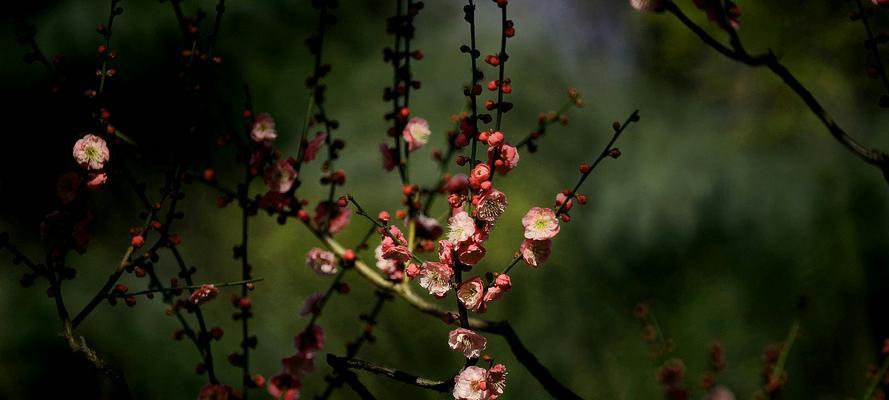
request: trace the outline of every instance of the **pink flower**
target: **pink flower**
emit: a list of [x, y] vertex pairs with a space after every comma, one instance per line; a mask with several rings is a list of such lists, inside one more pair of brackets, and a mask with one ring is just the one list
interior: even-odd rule
[[506, 196], [503, 192], [493, 189], [485, 193], [480, 199], [476, 211], [476, 215], [478, 219], [489, 222], [493, 222], [503, 214], [508, 204]]
[[327, 137], [327, 134], [323, 132], [319, 132], [313, 139], [306, 144], [303, 155], [302, 162], [309, 162], [315, 159], [317, 153], [320, 148], [324, 143]]
[[[723, 386], [716, 386], [709, 391], [706, 396], [704, 400], [735, 400], [735, 396], [730, 390]], [[886, 0], [888, 4], [889, 0]]]
[[103, 185], [107, 182], [107, 174], [104, 172], [100, 172], [96, 173], [92, 172], [89, 174], [90, 180], [86, 182], [87, 189], [95, 189]]
[[333, 275], [337, 273], [336, 257], [332, 252], [326, 251], [319, 248], [311, 248], [307, 254], [305, 261], [306, 265], [318, 275], [323, 276]]
[[196, 290], [191, 294], [190, 299], [191, 302], [196, 305], [200, 305], [205, 303], [211, 300], [217, 296], [219, 291], [213, 284], [203, 284]]
[[313, 324], [294, 338], [295, 346], [300, 353], [313, 353], [320, 350], [323, 346], [325, 341], [324, 333], [321, 327]]
[[280, 159], [267, 167], [264, 173], [263, 177], [270, 190], [279, 193], [285, 193], [291, 188], [297, 176], [297, 173], [290, 161], [284, 159]]
[[416, 236], [422, 239], [434, 240], [438, 239], [443, 233], [443, 229], [436, 219], [422, 214], [418, 214], [415, 219], [416, 225]]
[[238, 398], [233, 395], [233, 390], [230, 386], [219, 384], [212, 384], [208, 383], [203, 386], [200, 391], [198, 396], [198, 400], [227, 400], [231, 398]]
[[451, 194], [461, 194], [465, 192], [469, 184], [469, 180], [467, 176], [463, 174], [456, 174], [451, 177], [447, 182], [444, 187], [445, 191]]
[[506, 374], [507, 376], [506, 367], [502, 364], [496, 364], [489, 369], [487, 379], [488, 384], [487, 387], [490, 393], [491, 399], [494, 399], [498, 396], [502, 395], [505, 389], [506, 383]]
[[431, 134], [427, 120], [417, 117], [413, 117], [408, 122], [403, 130], [402, 135], [405, 141], [408, 145], [408, 150], [412, 152], [417, 150], [427, 143]]
[[383, 259], [405, 262], [411, 259], [411, 253], [407, 246], [407, 242], [401, 231], [396, 226], [389, 226], [388, 229], [389, 234], [382, 233], [383, 236], [381, 245], [382, 255]]
[[296, 378], [310, 374], [314, 371], [314, 353], [306, 352], [299, 352], [292, 356], [284, 358], [281, 360], [283, 371], [291, 375]]
[[420, 286], [428, 290], [430, 294], [438, 298], [444, 297], [451, 288], [450, 282], [453, 275], [453, 270], [448, 266], [444, 264], [436, 262], [424, 262], [421, 266], [419, 276], [419, 280]]
[[466, 358], [480, 358], [481, 352], [485, 350], [487, 341], [484, 337], [470, 330], [462, 328], [453, 329], [449, 334], [449, 338], [448, 343], [451, 349], [463, 353]]
[[496, 286], [494, 286], [489, 288], [485, 293], [483, 301], [487, 307], [487, 304], [500, 299], [503, 296], [504, 292], [502, 289]]
[[285, 207], [290, 206], [292, 197], [288, 196], [284, 193], [273, 191], [268, 191], [259, 199], [258, 207], [265, 210], [279, 211], [283, 211]]
[[450, 266], [454, 265], [453, 255], [454, 251], [454, 244], [449, 241], [445, 240], [440, 240], [439, 243], [439, 252], [438, 250], [439, 261], [444, 264]]
[[396, 260], [391, 260], [383, 258], [383, 254], [382, 245], [376, 247], [375, 251], [376, 265], [383, 273], [387, 275], [388, 279], [395, 281], [401, 281], [403, 276], [402, 273], [403, 264]]
[[383, 166], [386, 171], [391, 171], [397, 166], [397, 162], [398, 156], [395, 149], [384, 144], [380, 144], [379, 148], [383, 158]]
[[262, 113], [256, 116], [256, 117], [250, 133], [252, 139], [256, 142], [268, 142], [274, 140], [277, 136], [275, 127], [275, 123], [269, 113]]
[[494, 284], [497, 287], [506, 292], [510, 291], [512, 287], [511, 282], [511, 278], [506, 274], [501, 274], [496, 277]]
[[[494, 165], [497, 172], [504, 174], [508, 173], [517, 166], [519, 159], [519, 155], [517, 149], [510, 145], [504, 144], [499, 147], [499, 157], [495, 160]], [[493, 156], [492, 150], [489, 150], [489, 157]]]
[[544, 240], [537, 240], [525, 239], [520, 246], [520, 251], [525, 262], [530, 266], [535, 268], [544, 263], [550, 257], [551, 251], [551, 240], [548, 239]]
[[475, 186], [477, 186], [483, 182], [488, 181], [491, 175], [491, 169], [489, 165], [485, 163], [478, 163], [472, 170], [469, 178], [470, 182]]
[[347, 227], [349, 223], [351, 214], [351, 209], [347, 207], [341, 207], [335, 202], [322, 201], [316, 206], [313, 221], [320, 226], [327, 224], [327, 231], [331, 234], [335, 234], [341, 231]]
[[630, 0], [630, 5], [635, 9], [639, 11], [663, 11], [664, 0]]
[[420, 271], [420, 267], [416, 264], [415, 263], [411, 263], [406, 267], [405, 271], [410, 279], [414, 279], [418, 276], [419, 276]]
[[524, 228], [524, 236], [526, 239], [541, 240], [550, 239], [557, 235], [560, 229], [558, 221], [553, 210], [546, 208], [535, 207], [530, 209], [526, 215], [522, 219], [522, 224]]
[[484, 304], [483, 300], [484, 294], [484, 284], [480, 277], [476, 276], [461, 283], [457, 290], [457, 297], [467, 309], [476, 312], [484, 312], [483, 308]]
[[87, 134], [76, 142], [73, 149], [73, 157], [78, 165], [88, 170], [98, 170], [102, 169], [111, 156], [105, 140], [98, 136], [90, 134]]
[[307, 297], [304, 301], [303, 305], [299, 313], [301, 317], [318, 312], [319, 305], [321, 300], [322, 300], [323, 296], [320, 292], [315, 292]]
[[454, 398], [458, 400], [487, 400], [489, 393], [487, 387], [487, 371], [482, 368], [474, 366], [468, 366], [459, 373], [455, 378], [455, 383], [453, 391]]
[[[555, 205], [557, 207], [563, 207], [563, 212], [569, 212], [573, 206], [574, 201], [563, 193], [559, 192], [556, 196]], [[565, 203], [567, 198], [567, 204]], [[564, 208], [563, 206], [564, 203]]]
[[284, 372], [272, 377], [267, 384], [267, 390], [270, 395], [279, 400], [298, 400], [301, 386], [301, 382], [288, 373]]
[[472, 240], [468, 240], [461, 243], [457, 246], [457, 253], [459, 261], [463, 264], [473, 266], [480, 262], [486, 253], [486, 249], [479, 242]]
[[449, 219], [449, 227], [448, 240], [455, 244], [468, 240], [475, 232], [475, 221], [466, 212], [461, 210]]

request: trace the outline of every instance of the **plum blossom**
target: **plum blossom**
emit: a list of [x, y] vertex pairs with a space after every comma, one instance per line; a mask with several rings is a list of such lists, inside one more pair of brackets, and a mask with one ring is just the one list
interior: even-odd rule
[[427, 120], [417, 117], [413, 117], [408, 121], [403, 130], [402, 135], [408, 146], [409, 151], [413, 152], [420, 148], [427, 143], [431, 134]]
[[445, 240], [439, 240], [439, 249], [438, 253], [439, 261], [444, 264], [450, 266], [454, 265], [453, 255], [454, 251], [454, 244], [449, 241]]
[[259, 143], [264, 142], [269, 142], [273, 140], [277, 137], [277, 134], [275, 126], [275, 122], [269, 113], [262, 113], [256, 116], [255, 121], [251, 129], [250, 136], [254, 141]]
[[420, 286], [428, 290], [430, 294], [438, 298], [444, 297], [450, 289], [450, 281], [453, 275], [452, 268], [444, 264], [436, 262], [424, 262], [421, 266], [419, 274], [419, 278]]
[[449, 334], [449, 338], [448, 343], [450, 348], [458, 352], [462, 352], [466, 358], [480, 358], [481, 352], [485, 350], [487, 341], [487, 339], [471, 330], [462, 328], [453, 329]]
[[486, 250], [480, 242], [475, 240], [468, 240], [461, 243], [457, 246], [457, 253], [459, 261], [463, 264], [470, 266], [476, 265], [486, 255]]
[[291, 356], [282, 359], [281, 362], [283, 371], [295, 377], [298, 377], [310, 374], [314, 371], [314, 353], [308, 352], [299, 352]]
[[[735, 400], [735, 397], [732, 391], [727, 388], [723, 386], [716, 386], [709, 391], [706, 395], [705, 400]], [[889, 2], [889, 0], [886, 1]]]
[[294, 337], [295, 346], [300, 353], [313, 353], [319, 350], [324, 346], [325, 338], [323, 330], [320, 326], [313, 324], [303, 332]]
[[476, 211], [476, 215], [478, 219], [488, 222], [493, 222], [503, 214], [508, 204], [506, 196], [503, 192], [493, 189], [483, 195], [479, 200]]
[[664, 0], [630, 0], [630, 5], [635, 9], [639, 11], [662, 11], [664, 4]]
[[347, 227], [349, 223], [351, 214], [351, 209], [347, 207], [341, 207], [335, 202], [322, 201], [316, 206], [313, 221], [320, 226], [326, 224], [327, 230], [330, 234], [335, 234], [341, 231]]
[[475, 221], [471, 218], [467, 212], [461, 210], [450, 218], [448, 222], [449, 224], [448, 240], [454, 244], [458, 244], [469, 239], [475, 232]]
[[86, 183], [86, 187], [89, 189], [95, 189], [103, 185], [107, 182], [107, 177], [108, 179], [107, 173], [103, 172], [99, 172], [95, 173], [89, 173], [89, 179]]
[[324, 143], [328, 135], [324, 132], [319, 132], [312, 140], [307, 143], [303, 153], [302, 162], [308, 162], [314, 160], [318, 151]]
[[307, 254], [305, 261], [306, 265], [316, 273], [317, 275], [322, 276], [332, 275], [337, 273], [336, 257], [332, 252], [326, 251], [319, 248], [311, 248]]
[[488, 372], [482, 368], [474, 366], [468, 366], [459, 373], [455, 378], [455, 383], [453, 391], [454, 398], [458, 400], [484, 400], [488, 399], [489, 393], [487, 385]]
[[535, 207], [530, 209], [526, 215], [522, 219], [522, 224], [524, 228], [524, 236], [526, 239], [541, 240], [551, 239], [558, 234], [560, 229], [558, 221], [553, 210], [548, 208]]
[[396, 260], [392, 260], [383, 258], [382, 244], [377, 246], [375, 250], [376, 265], [390, 280], [401, 281], [403, 276], [402, 267], [403, 269], [403, 264]]
[[476, 312], [481, 312], [485, 311], [485, 304], [483, 300], [484, 296], [484, 284], [480, 277], [476, 276], [461, 283], [457, 290], [457, 296], [461, 303], [469, 310]]
[[324, 296], [319, 292], [315, 292], [307, 297], [306, 298], [300, 311], [299, 314], [302, 317], [307, 315], [317, 313], [318, 309], [320, 303]]
[[219, 291], [213, 284], [203, 284], [196, 290], [191, 294], [190, 299], [191, 302], [196, 305], [200, 305], [205, 303], [213, 299], [218, 295]]
[[214, 384], [208, 383], [203, 386], [200, 391], [198, 396], [198, 400], [227, 400], [231, 398], [239, 398], [240, 396], [234, 394], [234, 389], [227, 385], [219, 384]]
[[494, 151], [498, 151], [497, 157], [494, 162], [494, 169], [501, 174], [506, 174], [516, 167], [519, 161], [519, 154], [517, 148], [508, 144], [504, 144], [496, 148], [489, 148], [489, 159], [494, 157]]
[[506, 367], [502, 364], [496, 364], [488, 370], [487, 382], [488, 382], [487, 387], [490, 393], [490, 399], [494, 399], [498, 396], [502, 395], [505, 389], [507, 372], [506, 371]]
[[73, 157], [78, 165], [88, 170], [99, 170], [103, 168], [105, 163], [109, 162], [110, 154], [106, 141], [100, 137], [92, 134], [87, 134], [76, 142], [73, 148]]
[[382, 233], [383, 236], [381, 245], [382, 257], [383, 259], [392, 260], [403, 262], [407, 261], [411, 259], [411, 255], [410, 251], [407, 247], [407, 241], [401, 231], [396, 226], [389, 226], [388, 229], [389, 234]]
[[297, 173], [290, 161], [285, 159], [280, 159], [266, 168], [263, 177], [270, 190], [274, 192], [284, 193], [290, 190], [297, 176]]
[[520, 246], [520, 251], [525, 263], [532, 267], [537, 267], [547, 261], [551, 253], [551, 240], [548, 239], [544, 240], [537, 240], [525, 239]]

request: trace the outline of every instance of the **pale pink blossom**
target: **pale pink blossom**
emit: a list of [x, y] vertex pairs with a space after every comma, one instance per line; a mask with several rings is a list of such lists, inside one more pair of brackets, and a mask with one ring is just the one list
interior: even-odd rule
[[[498, 152], [498, 158], [494, 161], [494, 166], [497, 172], [504, 174], [509, 172], [517, 166], [520, 157], [517, 148], [507, 144], [503, 144], [496, 149]], [[493, 157], [493, 149], [489, 149], [489, 158]]]
[[530, 266], [535, 268], [544, 263], [545, 263], [550, 256], [551, 252], [551, 240], [548, 239], [544, 240], [537, 240], [525, 239], [520, 246], [520, 251], [525, 262]]
[[335, 255], [331, 252], [323, 250], [319, 248], [311, 248], [306, 256], [305, 262], [307, 266], [320, 276], [336, 275], [338, 269]]
[[485, 256], [486, 250], [481, 243], [474, 240], [468, 240], [457, 245], [456, 251], [460, 262], [465, 265], [474, 266]]
[[294, 337], [295, 348], [301, 353], [313, 353], [323, 348], [325, 340], [323, 329], [319, 326], [313, 324], [300, 334]]
[[213, 284], [203, 284], [196, 290], [191, 294], [190, 299], [191, 302], [196, 305], [200, 305], [205, 303], [213, 299], [218, 295], [219, 291]]
[[485, 350], [487, 342], [486, 338], [474, 332], [474, 331], [462, 328], [453, 329], [449, 334], [449, 338], [448, 343], [451, 349], [458, 352], [462, 352], [466, 358], [480, 358], [481, 352]]
[[379, 149], [382, 155], [384, 169], [387, 171], [391, 171], [397, 166], [397, 162], [398, 156], [395, 148], [390, 147], [385, 144], [380, 144]]
[[461, 210], [449, 219], [449, 225], [448, 240], [455, 244], [468, 240], [475, 232], [475, 228], [476, 228], [474, 219], [466, 212]]
[[488, 372], [482, 368], [474, 366], [468, 366], [459, 373], [455, 378], [455, 383], [453, 391], [454, 399], [461, 400], [487, 400], [489, 395], [487, 384]]
[[440, 240], [438, 253], [439, 261], [444, 264], [450, 266], [454, 266], [454, 261], [453, 257], [455, 245], [449, 241], [445, 240]]
[[461, 303], [469, 310], [476, 312], [484, 311], [483, 307], [484, 303], [483, 299], [485, 286], [481, 278], [476, 276], [461, 283], [457, 290], [457, 296]]
[[327, 134], [323, 132], [319, 132], [312, 140], [307, 143], [303, 153], [302, 162], [309, 162], [314, 160], [318, 151], [324, 143], [327, 137]]
[[[735, 400], [735, 397], [732, 391], [727, 388], [723, 386], [716, 386], [709, 391], [706, 395], [705, 400]], [[888, 4], [889, 0], [886, 0]]]
[[347, 227], [349, 223], [351, 214], [351, 209], [347, 207], [341, 207], [335, 202], [322, 201], [318, 203], [315, 209], [315, 214], [313, 218], [314, 224], [321, 226], [326, 224], [328, 233], [335, 234], [341, 231]]
[[440, 298], [444, 297], [451, 288], [450, 282], [454, 272], [451, 267], [441, 263], [435, 262], [424, 262], [421, 266], [419, 274], [419, 280], [420, 286], [428, 290], [431, 295]]
[[427, 143], [431, 134], [427, 120], [417, 117], [413, 117], [408, 122], [403, 130], [402, 135], [408, 146], [408, 150], [412, 152], [420, 148]]
[[324, 296], [320, 292], [316, 292], [306, 297], [299, 313], [301, 317], [318, 312], [319, 305]]
[[[570, 211], [574, 203], [573, 198], [570, 198], [560, 191], [556, 196], [555, 203], [556, 207], [562, 207], [564, 213]], [[566, 202], [567, 199], [567, 204]]]
[[275, 122], [269, 113], [262, 113], [256, 116], [256, 117], [250, 133], [252, 139], [256, 142], [268, 142], [274, 140], [277, 136]]
[[411, 259], [411, 253], [407, 246], [407, 242], [402, 232], [396, 226], [388, 226], [388, 230], [389, 234], [383, 233], [381, 248], [382, 253], [381, 255], [383, 259], [405, 262]]
[[297, 176], [297, 173], [290, 161], [284, 159], [280, 159], [267, 167], [263, 176], [265, 182], [271, 191], [282, 193], [289, 191], [293, 184]]
[[78, 165], [88, 170], [99, 170], [103, 168], [105, 163], [109, 161], [110, 153], [106, 141], [101, 137], [91, 134], [87, 134], [76, 142], [73, 148], [73, 157]]
[[630, 5], [635, 9], [641, 11], [662, 11], [664, 4], [664, 0], [630, 0]]
[[490, 393], [490, 399], [496, 399], [496, 397], [502, 395], [504, 392], [506, 384], [506, 375], [507, 377], [506, 367], [502, 364], [496, 364], [488, 370], [487, 382], [488, 382], [487, 388]]
[[506, 195], [502, 192], [493, 188], [492, 190], [486, 192], [479, 200], [476, 211], [476, 215], [478, 219], [489, 222], [493, 222], [504, 213], [508, 205]]
[[403, 277], [401, 269], [403, 265], [402, 263], [396, 260], [392, 260], [383, 258], [382, 244], [377, 246], [375, 250], [376, 265], [390, 280], [401, 281], [402, 277]]
[[107, 182], [108, 177], [106, 172], [100, 172], [96, 173], [92, 172], [89, 175], [89, 179], [86, 183], [86, 187], [89, 189], [95, 189], [103, 185]]
[[526, 215], [522, 219], [522, 224], [524, 228], [524, 236], [526, 239], [541, 240], [550, 239], [557, 235], [560, 229], [558, 220], [553, 210], [548, 208], [535, 207], [530, 209]]

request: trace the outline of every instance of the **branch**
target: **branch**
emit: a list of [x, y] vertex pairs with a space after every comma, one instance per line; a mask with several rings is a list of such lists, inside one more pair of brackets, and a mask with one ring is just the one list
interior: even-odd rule
[[438, 381], [420, 377], [397, 369], [381, 366], [365, 361], [338, 357], [332, 354], [327, 354], [326, 360], [328, 364], [336, 370], [358, 369], [376, 374], [385, 376], [391, 379], [418, 387], [444, 393], [450, 391], [454, 383], [453, 379], [442, 381]]
[[771, 51], [762, 55], [750, 55], [744, 49], [736, 32], [730, 30], [733, 48], [728, 48], [710, 35], [685, 15], [675, 3], [667, 1], [664, 9], [674, 15], [706, 44], [733, 60], [755, 67], [766, 66], [797, 94], [819, 119], [833, 137], [844, 147], [860, 159], [868, 164], [880, 169], [889, 184], [889, 155], [879, 150], [866, 147], [855, 140], [838, 125], [812, 94], [777, 58]]

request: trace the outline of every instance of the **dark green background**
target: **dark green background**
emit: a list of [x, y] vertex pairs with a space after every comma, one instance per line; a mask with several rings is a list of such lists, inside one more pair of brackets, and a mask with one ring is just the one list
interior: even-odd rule
[[[582, 91], [588, 107], [571, 111], [571, 125], [550, 130], [537, 154], [523, 153], [518, 170], [498, 182], [511, 204], [490, 241], [481, 271], [500, 270], [520, 242], [520, 218], [530, 206], [549, 206], [555, 193], [576, 181], [578, 163], [590, 160], [610, 135], [610, 124], [639, 107], [643, 119], [619, 143], [623, 156], [602, 166], [582, 190], [591, 198], [555, 240], [553, 258], [538, 271], [522, 267], [513, 273], [514, 292], [492, 307], [486, 318], [508, 318], [529, 347], [566, 384], [588, 399], [647, 399], [660, 397], [654, 366], [631, 312], [636, 301], [650, 300], [664, 329], [688, 367], [688, 385], [696, 389], [712, 339], [724, 342], [729, 368], [719, 380], [747, 399], [759, 387], [763, 346], [781, 341], [795, 317], [800, 296], [807, 298], [800, 338], [789, 357], [786, 399], [833, 399], [862, 396], [868, 364], [876, 362], [883, 337], [889, 336], [889, 248], [887, 244], [887, 186], [880, 174], [837, 145], [803, 104], [772, 74], [733, 63], [703, 45], [670, 15], [638, 14], [619, 0], [512, 1], [509, 9], [518, 33], [508, 44], [515, 108], [503, 121], [508, 140], [516, 141], [533, 129], [538, 112], [558, 109], [570, 85]], [[741, 34], [751, 51], [773, 50], [858, 140], [888, 150], [887, 113], [876, 106], [881, 87], [863, 73], [871, 58], [862, 45], [864, 28], [846, 18], [855, 3], [744, 0]], [[47, 73], [39, 66], [18, 62], [26, 49], [13, 41], [11, 19], [5, 19], [0, 76], [8, 105], [4, 111], [1, 225], [28, 254], [41, 254], [38, 223], [53, 204], [53, 178], [70, 165], [70, 146], [79, 130], [76, 99], [46, 100]], [[382, 60], [382, 47], [392, 45], [383, 20], [395, 10], [392, 2], [343, 2], [323, 49], [334, 70], [328, 77], [328, 113], [342, 123], [336, 134], [349, 142], [338, 165], [349, 173], [346, 188], [370, 210], [394, 209], [400, 197], [398, 174], [383, 174], [376, 146], [385, 135], [383, 88], [391, 83], [391, 69]], [[317, 12], [305, 1], [229, 1], [218, 44], [220, 93], [234, 106], [227, 118], [237, 124], [243, 83], [252, 87], [254, 107], [276, 117], [283, 151], [294, 155], [306, 101], [311, 58], [303, 42], [316, 27]], [[119, 50], [118, 77], [108, 84], [123, 130], [153, 144], [157, 157], [184, 141], [172, 115], [183, 110], [164, 99], [175, 78], [176, 51], [182, 44], [169, 3], [126, 0], [124, 14], [116, 21], [112, 47]], [[4, 258], [0, 272], [0, 398], [37, 398], [90, 386], [90, 375], [66, 356], [52, 302], [43, 294], [44, 284], [27, 290], [16, 283], [22, 270]], [[192, 373], [199, 356], [188, 343], [170, 340], [177, 321], [164, 315], [161, 301], [141, 301], [135, 309], [103, 305], [78, 331], [127, 375], [137, 399], [193, 398], [205, 379]], [[261, 216], [251, 220], [251, 253], [256, 275], [266, 278], [254, 293], [256, 318], [251, 325], [261, 341], [253, 357], [254, 371], [268, 376], [278, 372], [280, 358], [293, 353], [292, 338], [307, 322], [296, 315], [304, 297], [328, 285], [302, 265], [305, 252], [318, 243], [303, 227]], [[434, 145], [420, 151], [411, 166], [416, 181], [431, 183], [435, 175], [428, 148], [442, 146], [449, 115], [461, 110], [469, 66], [457, 48], [468, 40], [468, 25], [462, 20], [461, 1], [429, 1], [417, 20], [416, 45], [427, 57], [411, 65], [423, 88], [412, 96], [411, 111], [430, 120]], [[446, 348], [448, 327], [396, 301], [383, 310], [375, 344], [365, 347], [359, 357], [431, 377], [449, 377], [462, 366], [462, 357]], [[198, 281], [238, 280], [241, 265], [231, 258], [231, 247], [239, 241], [239, 209], [215, 209], [215, 192], [196, 184], [185, 188], [182, 253], [199, 270]], [[108, 4], [102, 1], [54, 1], [23, 5], [22, 15], [39, 28], [37, 38], [46, 53], [65, 52], [74, 89], [85, 88], [94, 78], [95, 25], [106, 20]], [[80, 277], [66, 286], [66, 299], [76, 310], [101, 285], [129, 242], [127, 228], [138, 224], [138, 202], [123, 184], [115, 183], [92, 196], [97, 217], [89, 253], [71, 259]], [[320, 323], [329, 335], [325, 351], [339, 354], [362, 327], [356, 316], [370, 308], [372, 292], [356, 275], [348, 275], [353, 294], [334, 297]], [[225, 294], [204, 307], [211, 324], [225, 327], [227, 335], [213, 346], [221, 379], [234, 384], [240, 372], [223, 361], [240, 341]], [[490, 337], [489, 352], [510, 368], [506, 399], [547, 398], [498, 337]], [[231, 149], [217, 150], [206, 140], [194, 152], [195, 167], [217, 167], [222, 182], [232, 187], [239, 178]], [[491, 1], [479, 4], [479, 47], [483, 55], [497, 51], [499, 16]], [[379, 398], [447, 398], [368, 375], [362, 379]], [[318, 161], [304, 169], [304, 197], [320, 200]], [[319, 393], [328, 367], [321, 365], [304, 383], [305, 399]], [[160, 183], [156, 163], [132, 160], [153, 189]], [[366, 222], [356, 219], [341, 241], [354, 244], [365, 231]], [[187, 0], [182, 4], [189, 14], [199, 7], [211, 13], [216, 2]], [[162, 276], [173, 276], [175, 268], [168, 257], [157, 266]], [[686, 0], [679, 2], [701, 25], [707, 22]], [[135, 289], [147, 285], [129, 275], [124, 281]], [[337, 398], [354, 398], [346, 389]]]

